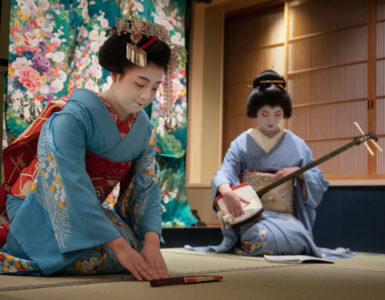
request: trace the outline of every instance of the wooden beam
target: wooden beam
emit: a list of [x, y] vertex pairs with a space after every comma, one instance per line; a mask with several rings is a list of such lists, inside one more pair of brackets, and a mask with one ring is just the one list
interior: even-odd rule
[[[368, 124], [368, 130], [371, 131], [376, 132], [376, 75], [376, 32], [376, 17], [377, 13], [376, 4], [376, 0], [368, 0], [368, 39], [367, 43], [368, 47], [367, 79], [367, 92], [368, 110], [367, 114]], [[368, 175], [374, 178], [377, 173], [377, 153], [374, 157], [368, 154]]]
[[337, 32], [344, 31], [356, 28], [367, 26], [367, 23], [361, 23], [363, 24], [358, 24], [345, 27], [327, 31], [317, 32], [309, 34], [293, 37], [288, 41], [291, 43], [295, 42], [297, 41], [306, 39], [316, 37], [333, 33]]
[[367, 63], [367, 60], [362, 60], [360, 61], [356, 61], [347, 63], [328, 65], [322, 66], [309, 68], [292, 71], [288, 73], [288, 76], [292, 76], [303, 73], [310, 72], [318, 71], [323, 70], [329, 69], [342, 67], [360, 64]]

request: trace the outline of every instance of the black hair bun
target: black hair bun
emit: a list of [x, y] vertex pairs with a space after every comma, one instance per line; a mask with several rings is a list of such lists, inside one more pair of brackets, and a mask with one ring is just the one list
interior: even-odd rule
[[[250, 94], [248, 99], [247, 110], [247, 116], [250, 118], [256, 118], [258, 112], [263, 106], [267, 105], [272, 107], [279, 106], [281, 107], [284, 113], [284, 118], [290, 118], [292, 110], [292, 102], [289, 94], [284, 88], [286, 85], [285, 79], [273, 70], [265, 70], [257, 76], [253, 82], [253, 86], [254, 88]], [[277, 84], [272, 84], [268, 83], [266, 84], [260, 82], [267, 80], [273, 80], [284, 81]]]
[[[98, 57], [99, 59], [99, 64], [108, 71], [123, 74], [124, 68], [135, 65], [126, 58], [126, 43], [132, 43], [129, 34], [113, 34], [100, 48]], [[147, 63], [151, 62], [160, 67], [162, 67], [166, 70], [171, 55], [171, 51], [168, 45], [160, 40], [156, 40], [145, 49], [147, 56]], [[152, 38], [144, 36], [141, 41], [137, 45], [139, 47], [147, 43]]]

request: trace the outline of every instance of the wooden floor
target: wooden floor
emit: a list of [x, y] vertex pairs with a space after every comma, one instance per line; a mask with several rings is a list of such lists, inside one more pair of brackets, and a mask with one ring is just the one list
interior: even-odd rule
[[196, 299], [200, 300], [207, 299], [229, 299], [233, 300], [244, 299], [358, 299], [385, 300], [385, 254], [376, 254], [356, 253], [355, 258], [336, 260], [334, 264], [286, 264], [266, 262], [263, 258], [238, 256], [239, 255], [194, 252], [178, 248], [162, 248], [171, 276], [198, 274], [215, 274], [224, 276], [223, 281], [207, 283], [158, 287], [150, 287], [148, 282], [135, 282], [130, 275], [101, 275], [78, 277], [40, 277], [0, 276], [0, 299], [118, 299], [177, 299], [181, 300]]

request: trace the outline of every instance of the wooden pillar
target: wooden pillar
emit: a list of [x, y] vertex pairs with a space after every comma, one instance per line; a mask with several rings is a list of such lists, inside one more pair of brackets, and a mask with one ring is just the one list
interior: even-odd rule
[[[368, 122], [368, 130], [371, 131], [376, 132], [376, 65], [376, 12], [376, 0], [368, 0], [368, 26], [367, 30], [368, 34], [367, 36], [368, 40], [368, 52], [367, 75], [367, 98], [368, 110], [367, 114]], [[368, 153], [368, 172], [369, 178], [374, 179], [377, 172], [377, 153], [373, 157]]]
[[[285, 32], [284, 51], [285, 55], [284, 60], [284, 77], [286, 81], [287, 85], [287, 91], [288, 89], [288, 85], [289, 77], [288, 79], [289, 67], [289, 57], [290, 59], [289, 46], [290, 31], [289, 24], [289, 1], [285, 1], [284, 6], [284, 20]], [[284, 127], [288, 129], [288, 121], [286, 118], [284, 122]]]

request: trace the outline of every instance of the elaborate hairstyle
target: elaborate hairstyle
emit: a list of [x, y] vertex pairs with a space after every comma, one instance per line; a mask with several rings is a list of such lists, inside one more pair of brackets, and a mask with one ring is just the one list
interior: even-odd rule
[[117, 19], [114, 27], [106, 30], [106, 34], [111, 37], [104, 43], [99, 51], [99, 62], [102, 67], [109, 71], [123, 74], [125, 68], [134, 65], [145, 67], [149, 61], [160, 67], [163, 67], [165, 71], [164, 89], [163, 114], [166, 118], [170, 117], [172, 109], [172, 74], [179, 65], [186, 60], [186, 53], [183, 46], [171, 43], [168, 31], [162, 26], [141, 20], [130, 15], [130, 17], [125, 19]]
[[285, 118], [290, 118], [292, 110], [292, 105], [290, 96], [284, 88], [286, 85], [285, 79], [273, 70], [265, 70], [257, 76], [253, 82], [253, 89], [249, 96], [248, 100], [247, 111], [247, 116], [250, 118], [256, 118], [258, 110], [265, 105], [273, 106], [280, 106], [283, 110]]
[[[127, 43], [133, 44], [130, 37], [130, 34], [123, 34], [119, 35], [115, 33], [103, 44], [99, 51], [99, 62], [102, 67], [111, 72], [123, 74], [125, 68], [127, 67], [136, 65], [135, 63], [127, 59]], [[166, 72], [169, 63], [171, 52], [169, 47], [164, 41], [156, 40], [145, 48], [147, 63], [151, 62], [160, 67], [163, 67]], [[151, 41], [151, 37], [143, 36], [141, 40], [136, 44], [139, 48], [147, 44]]]

